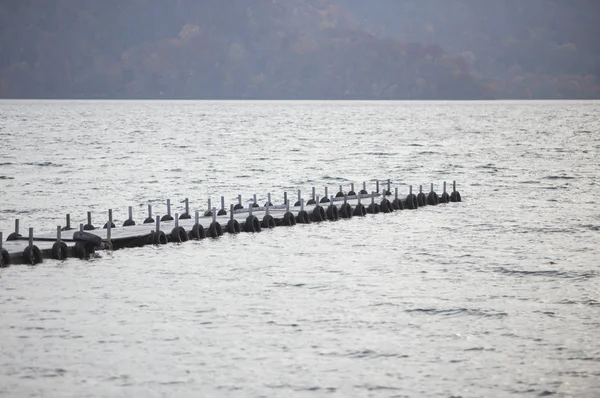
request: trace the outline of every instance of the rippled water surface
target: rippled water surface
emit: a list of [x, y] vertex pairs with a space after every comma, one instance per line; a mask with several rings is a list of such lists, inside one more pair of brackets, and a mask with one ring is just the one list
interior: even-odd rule
[[305, 225], [181, 244], [106, 252], [88, 262], [47, 260], [37, 267], [15, 266], [0, 270], [0, 397], [131, 397], [237, 397], [346, 396], [385, 397], [600, 396], [600, 212], [596, 204], [600, 193], [600, 102], [153, 102], [1, 101], [0, 110], [0, 232], [11, 233], [16, 217], [24, 228], [52, 231], [69, 212], [77, 225], [92, 210], [97, 224], [104, 223], [107, 208], [113, 208], [118, 225], [127, 218], [126, 207], [133, 204], [136, 221], [143, 220], [148, 202], [163, 214], [167, 197], [182, 211], [180, 201], [189, 196], [192, 208], [206, 209], [206, 198], [257, 194], [262, 203], [269, 191], [279, 204], [284, 191], [339, 186], [390, 178], [405, 196], [410, 185], [435, 183], [439, 194], [442, 181], [456, 180], [464, 202], [327, 223]]

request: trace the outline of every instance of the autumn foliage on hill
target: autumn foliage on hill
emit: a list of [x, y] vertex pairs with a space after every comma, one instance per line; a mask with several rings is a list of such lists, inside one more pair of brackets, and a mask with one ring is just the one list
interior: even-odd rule
[[527, 87], [549, 84], [548, 97], [594, 97], [600, 94], [594, 75], [571, 74], [548, 80], [544, 75], [521, 74], [517, 80], [473, 73], [475, 65], [466, 53], [449, 50], [432, 41], [382, 35], [349, 4], [334, 0], [102, 0], [57, 0], [50, 2], [31, 0], [5, 0], [0, 5], [0, 97], [68, 98], [313, 99], [472, 99], [502, 97], [509, 94], [516, 98], [528, 98], [532, 93]]

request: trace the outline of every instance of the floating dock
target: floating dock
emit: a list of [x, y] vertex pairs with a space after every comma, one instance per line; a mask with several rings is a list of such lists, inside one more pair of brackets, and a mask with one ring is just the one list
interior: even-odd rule
[[380, 191], [380, 181], [376, 181], [376, 189], [368, 194], [366, 182], [358, 193], [354, 191], [354, 184], [344, 193], [342, 184], [334, 195], [330, 195], [326, 186], [322, 197], [317, 195], [314, 186], [308, 202], [304, 199], [300, 190], [296, 201], [292, 204], [286, 192], [282, 205], [273, 205], [270, 193], [264, 205], [258, 205], [256, 194], [245, 208], [240, 194], [236, 204], [225, 205], [225, 198], [221, 197], [220, 208], [213, 207], [209, 198], [206, 212], [196, 211], [191, 217], [188, 198], [184, 200], [185, 206], [183, 213], [171, 215], [171, 202], [167, 199], [167, 214], [161, 217], [152, 213], [152, 205], [148, 205], [148, 215], [140, 225], [133, 220], [133, 208], [129, 207], [128, 218], [120, 228], [114, 224], [112, 208], [108, 210], [108, 218], [103, 227], [93, 226], [91, 211], [87, 215], [87, 224], [81, 224], [76, 228], [72, 228], [69, 214], [66, 215], [66, 226], [57, 226], [55, 233], [34, 233], [34, 228], [29, 228], [27, 236], [21, 236], [19, 228], [19, 219], [15, 220], [15, 231], [9, 234], [5, 242], [0, 231], [0, 268], [15, 264], [37, 265], [47, 259], [63, 260], [70, 257], [88, 259], [99, 250], [114, 250], [129, 247], [137, 247], [150, 244], [159, 245], [171, 242], [181, 243], [193, 239], [217, 238], [225, 233], [259, 232], [263, 229], [326, 221], [335, 221], [368, 214], [387, 213], [407, 209], [413, 210], [423, 206], [462, 201], [454, 180], [452, 193], [448, 193], [444, 181], [442, 194], [438, 196], [432, 183], [429, 193], [425, 193], [421, 184], [418, 194], [413, 193], [412, 185], [408, 187], [408, 195], [401, 199], [398, 186], [391, 193], [391, 182], [387, 179], [387, 187]]

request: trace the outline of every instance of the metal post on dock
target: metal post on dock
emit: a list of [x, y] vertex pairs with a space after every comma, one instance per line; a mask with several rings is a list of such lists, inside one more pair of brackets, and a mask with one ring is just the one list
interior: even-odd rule
[[351, 190], [349, 190], [355, 194], [354, 187], [354, 183], [349, 184], [351, 185]]
[[171, 217], [171, 200], [169, 199], [167, 199], [167, 216], [170, 217]]
[[394, 192], [396, 193], [394, 193], [396, 201], [398, 198], [398, 187], [395, 187], [395, 191]]
[[225, 210], [225, 197], [223, 196], [221, 196], [221, 209], [224, 210]]
[[344, 205], [345, 205], [347, 204], [348, 196], [346, 193], [344, 196]]
[[339, 185], [339, 192], [342, 193], [343, 193], [343, 185]]
[[456, 182], [454, 179], [453, 184], [453, 192], [457, 191], [456, 190]]
[[234, 221], [234, 205], [232, 204], [230, 204], [230, 220]]
[[[266, 204], [265, 205], [265, 212], [267, 216], [269, 213], [270, 200], [267, 200]], [[269, 195], [270, 197], [270, 194]]]
[[133, 216], [132, 218], [133, 212], [133, 208], [134, 207], [130, 206], [128, 208], [128, 218], [129, 220], [133, 220]]
[[284, 205], [288, 203], [288, 201], [287, 192], [284, 192]]
[[195, 212], [195, 224], [199, 224], [199, 212], [197, 209]]
[[175, 217], [174, 220], [175, 224], [175, 228], [178, 228], [179, 226], [179, 214], [177, 213], [175, 213]]
[[69, 230], [71, 229], [70, 220], [70, 214], [66, 214], [66, 223], [65, 230]]
[[158, 234], [160, 231], [160, 218], [157, 214], [156, 223], [156, 233]]
[[108, 221], [108, 225], [112, 226], [113, 222], [113, 214], [112, 209], [109, 209], [108, 212], [108, 217], [109, 217]]
[[300, 202], [301, 211], [304, 211], [304, 199], [301, 199]]
[[366, 191], [366, 182], [363, 182], [363, 191], [367, 192]]
[[328, 198], [329, 197], [328, 192], [328, 188], [326, 185], [324, 188], [324, 198]]
[[409, 195], [412, 195], [413, 187], [411, 184], [409, 187]]
[[112, 235], [111, 230], [112, 232], [112, 214], [107, 225], [107, 242], [109, 249], [112, 249], [112, 245], [111, 241]]
[[431, 185], [430, 192], [433, 192], [434, 190], [434, 185], [432, 182]]
[[57, 226], [57, 236], [56, 240], [59, 244], [61, 241], [61, 226]]
[[359, 206], [361, 203], [361, 196], [360, 193], [357, 197], [358, 201]]
[[333, 205], [334, 199], [334, 195], [330, 195], [330, 204]]
[[1, 233], [0, 231], [0, 250], [2, 249], [3, 235], [2, 231]]
[[387, 179], [387, 190], [386, 194], [391, 194], [391, 180], [389, 179]]
[[444, 193], [448, 192], [445, 190], [447, 189], [446, 186], [447, 184], [445, 180], [443, 183], [443, 193]]
[[271, 205], [272, 204], [271, 199], [271, 193], [268, 193], [267, 196], [267, 205]]
[[423, 187], [421, 184], [419, 188], [419, 193], [423, 193]]
[[87, 214], [87, 225], [83, 227], [85, 228], [83, 229], [93, 230], [94, 228], [92, 224], [92, 213], [88, 211]]
[[242, 203], [242, 196], [240, 195], [238, 195], [238, 202], [239, 206], [243, 206]]
[[257, 200], [257, 195], [255, 194], [253, 194], [253, 205], [251, 206], [256, 207], [258, 207]]
[[249, 216], [252, 216], [253, 207], [255, 206], [251, 205], [248, 207]]
[[84, 224], [82, 223], [80, 223], [80, 232], [83, 232], [84, 230]]
[[286, 208], [286, 212], [290, 212], [289, 211], [290, 206], [289, 201], [286, 200], [285, 203]]
[[375, 191], [372, 191], [371, 196], [371, 204], [374, 204], [375, 202]]
[[150, 204], [148, 204], [148, 218], [149, 220], [152, 219], [152, 205]]
[[318, 206], [320, 201], [319, 197], [320, 199], [319, 195], [317, 195], [315, 200], [316, 202], [316, 206]]
[[185, 209], [185, 214], [189, 216], [189, 199], [187, 198], [184, 199]]
[[[208, 208], [207, 213], [210, 213], [212, 207], [211, 198], [208, 198], [207, 204], [208, 202]], [[209, 214], [204, 214], [207, 215]]]
[[301, 190], [298, 190], [298, 202], [301, 202], [302, 201], [301, 194]]
[[33, 246], [33, 227], [29, 227], [29, 247]]
[[15, 219], [15, 234], [18, 235], [19, 235], [19, 219]]
[[376, 183], [376, 190], [375, 190], [378, 194], [380, 190], [380, 182], [377, 178]]
[[312, 188], [312, 194], [311, 198], [314, 199], [315, 199], [316, 195], [316, 191], [314, 185]]
[[212, 210], [212, 221], [213, 223], [216, 222], [216, 208], [215, 206]]

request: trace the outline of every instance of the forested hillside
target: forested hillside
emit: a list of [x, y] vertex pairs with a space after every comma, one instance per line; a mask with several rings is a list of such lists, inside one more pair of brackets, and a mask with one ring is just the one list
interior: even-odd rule
[[[184, 98], [335, 99], [468, 99], [491, 98], [598, 98], [598, 49], [587, 35], [599, 32], [595, 1], [575, 0], [582, 8], [563, 6], [567, 1], [545, 0], [490, 2], [450, 0], [398, 1], [392, 0], [146, 0], [57, 0], [46, 2], [31, 0], [4, 0], [0, 5], [0, 97], [71, 98]], [[549, 9], [555, 13], [572, 12], [559, 20], [551, 18]], [[516, 16], [506, 8], [508, 3], [517, 4]]]

